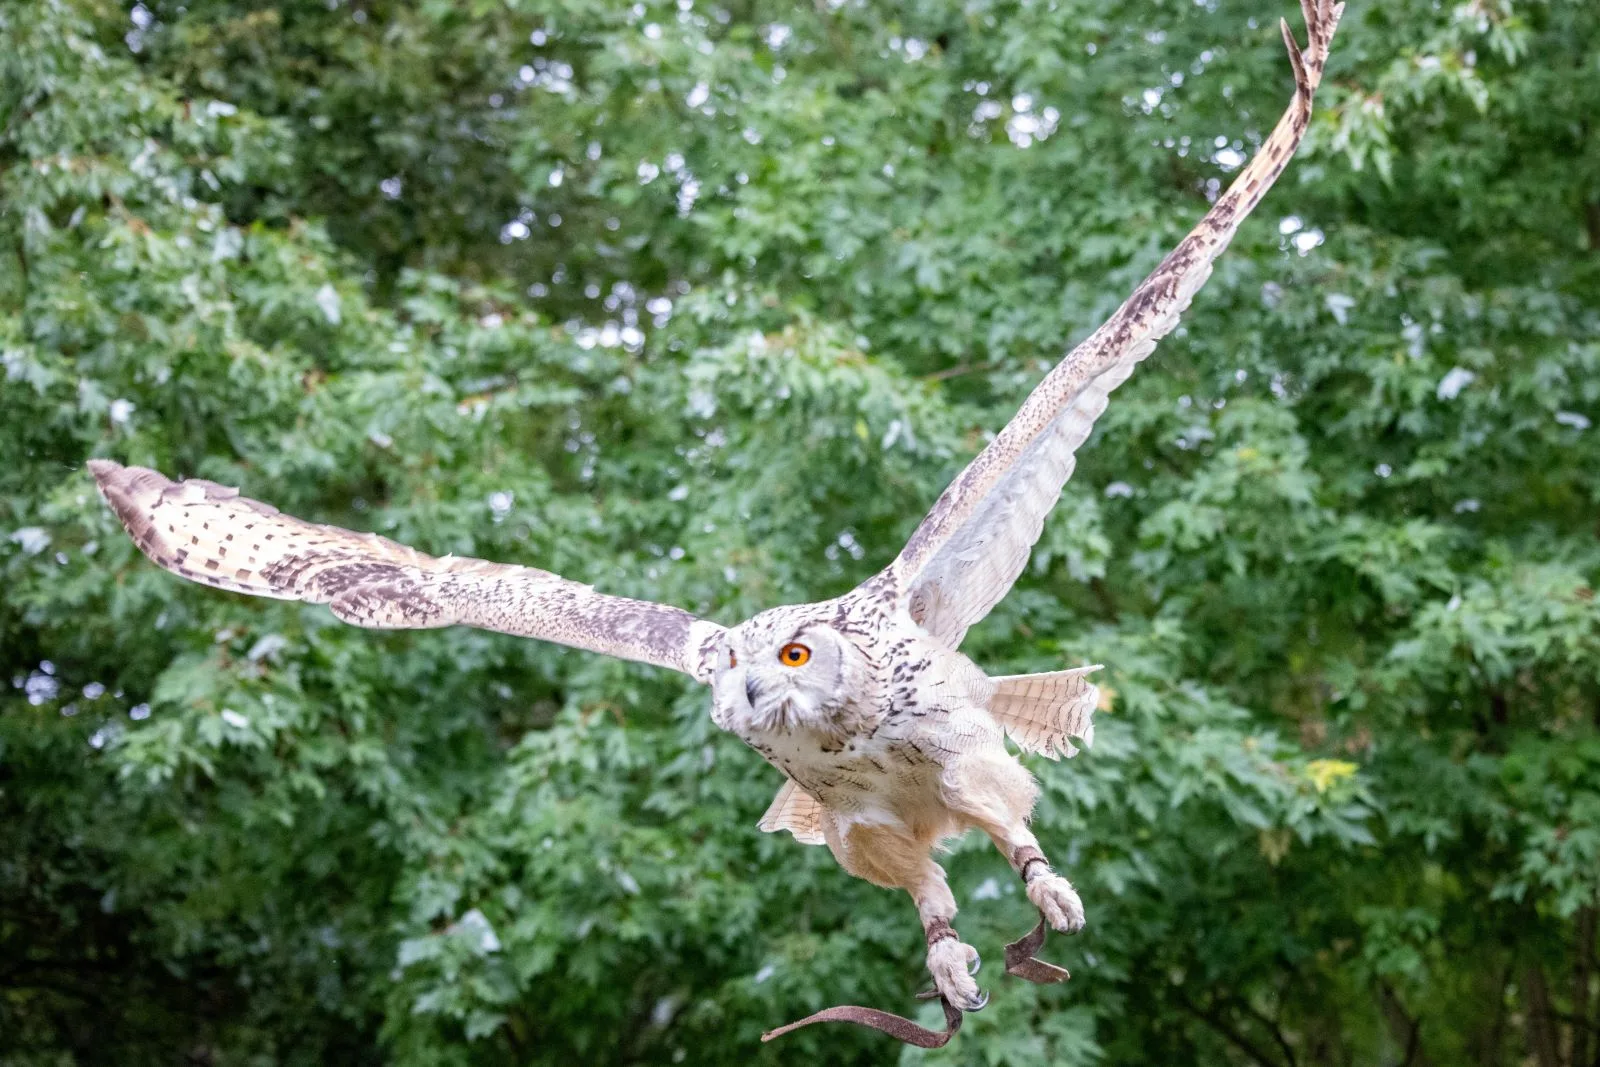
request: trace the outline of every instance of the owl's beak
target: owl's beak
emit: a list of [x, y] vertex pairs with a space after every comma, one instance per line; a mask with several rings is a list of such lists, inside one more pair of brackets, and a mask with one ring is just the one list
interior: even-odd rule
[[752, 708], [756, 706], [760, 691], [760, 687], [756, 678], [752, 674], [747, 674], [745, 684], [745, 690], [748, 701]]

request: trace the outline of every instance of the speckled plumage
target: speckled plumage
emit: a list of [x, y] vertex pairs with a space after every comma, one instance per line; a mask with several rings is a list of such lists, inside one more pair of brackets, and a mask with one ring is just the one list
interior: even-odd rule
[[[89, 464], [103, 494], [143, 553], [162, 567], [197, 582], [255, 595], [325, 603], [345, 622], [382, 629], [465, 624], [559, 643], [679, 670], [712, 687], [712, 719], [754, 748], [786, 777], [760, 829], [787, 829], [803, 842], [825, 844], [850, 873], [911, 893], [930, 939], [928, 964], [941, 995], [967, 1011], [982, 1005], [966, 965], [977, 957], [949, 928], [957, 906], [931, 853], [941, 840], [975, 827], [987, 833], [1025, 881], [1028, 895], [1054, 928], [1071, 932], [1083, 925], [1082, 907], [1070, 884], [1045, 864], [1027, 824], [1037, 792], [1033, 779], [1003, 744], [1006, 735], [1026, 751], [1069, 756], [1091, 741], [1096, 691], [1081, 669], [1051, 674], [991, 679], [957, 650], [968, 628], [983, 618], [1014, 584], [1108, 396], [1173, 328], [1239, 225], [1282, 171], [1303, 136], [1342, 4], [1301, 0], [1311, 42], [1302, 54], [1284, 26], [1296, 78], [1295, 97], [1261, 150], [1195, 228], [1107, 321], [1048, 374], [1009, 423], [946, 489], [890, 567], [845, 596], [825, 602], [774, 608], [728, 629], [675, 608], [606, 595], [536, 568], [426, 555], [382, 537], [304, 522], [207, 480], [171, 481], [153, 471], [96, 459]], [[790, 645], [806, 649], [801, 663], [784, 660]]]

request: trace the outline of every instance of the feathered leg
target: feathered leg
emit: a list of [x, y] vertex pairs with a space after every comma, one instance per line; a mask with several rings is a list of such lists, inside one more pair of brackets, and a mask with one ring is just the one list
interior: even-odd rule
[[850, 824], [841, 819], [829, 818], [824, 821], [824, 838], [845, 871], [884, 887], [905, 889], [915, 902], [927, 939], [927, 965], [939, 994], [962, 1011], [979, 1011], [987, 1002], [974, 979], [980, 959], [975, 948], [960, 941], [951, 924], [958, 910], [943, 869], [928, 856], [932, 841], [923, 841], [895, 827], [871, 824]]
[[957, 910], [955, 900], [948, 887], [944, 870], [929, 858], [921, 884], [909, 890], [917, 906], [928, 944], [927, 965], [939, 994], [963, 1011], [978, 1011], [987, 1003], [987, 995], [980, 992], [974, 978], [980, 962], [979, 954], [973, 947], [960, 941], [950, 923]]
[[1085, 926], [1083, 904], [1069, 881], [1054, 872], [1026, 823], [1037, 797], [1037, 785], [1027, 770], [1003, 749], [988, 749], [964, 754], [945, 767], [943, 797], [950, 809], [987, 834], [1024, 882], [1028, 897], [1053, 928], [1064, 933], [1075, 933]]

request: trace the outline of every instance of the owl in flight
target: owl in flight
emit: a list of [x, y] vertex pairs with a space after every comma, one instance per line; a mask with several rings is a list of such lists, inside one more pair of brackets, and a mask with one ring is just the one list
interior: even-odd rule
[[[1070, 881], [1054, 870], [1028, 826], [1038, 787], [1004, 742], [1054, 758], [1090, 743], [1097, 691], [1080, 670], [992, 678], [958, 650], [968, 629], [986, 616], [1017, 579], [1108, 396], [1174, 327], [1240, 224], [1281, 173], [1303, 137], [1342, 4], [1301, 0], [1310, 42], [1303, 52], [1283, 24], [1295, 79], [1294, 99], [1254, 158], [1204, 217], [1107, 321], [1051, 370], [1004, 428], [946, 489], [890, 566], [843, 596], [824, 602], [777, 607], [727, 628], [672, 607], [609, 595], [536, 568], [425, 554], [385, 538], [297, 520], [208, 480], [171, 481], [156, 472], [97, 459], [89, 464], [100, 490], [142, 552], [158, 565], [196, 582], [249, 594], [327, 604], [342, 621], [373, 628], [429, 628], [460, 624], [549, 641], [678, 670], [711, 687], [711, 717], [783, 772], [783, 783], [759, 826], [827, 847], [848, 873], [911, 895], [926, 934], [927, 965], [951, 1023], [985, 1003], [973, 976], [978, 954], [953, 931], [956, 902], [932, 853], [941, 841], [976, 827], [988, 836], [1024, 883], [1027, 897], [1053, 929], [1070, 934], [1084, 926], [1084, 909]], [[1030, 976], [1025, 957], [1012, 972]]]

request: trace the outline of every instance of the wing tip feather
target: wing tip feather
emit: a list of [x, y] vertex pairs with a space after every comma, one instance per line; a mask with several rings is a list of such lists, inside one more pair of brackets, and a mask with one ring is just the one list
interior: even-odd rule
[[87, 465], [100, 494], [130, 536], [144, 553], [159, 562], [152, 553], [155, 547], [149, 514], [149, 503], [173, 484], [158, 472], [142, 467], [126, 467], [111, 460], [91, 459]]
[[122, 465], [112, 460], [100, 458], [94, 458], [87, 461], [86, 465], [91, 474], [99, 485], [104, 486], [121, 472], [127, 469]]

